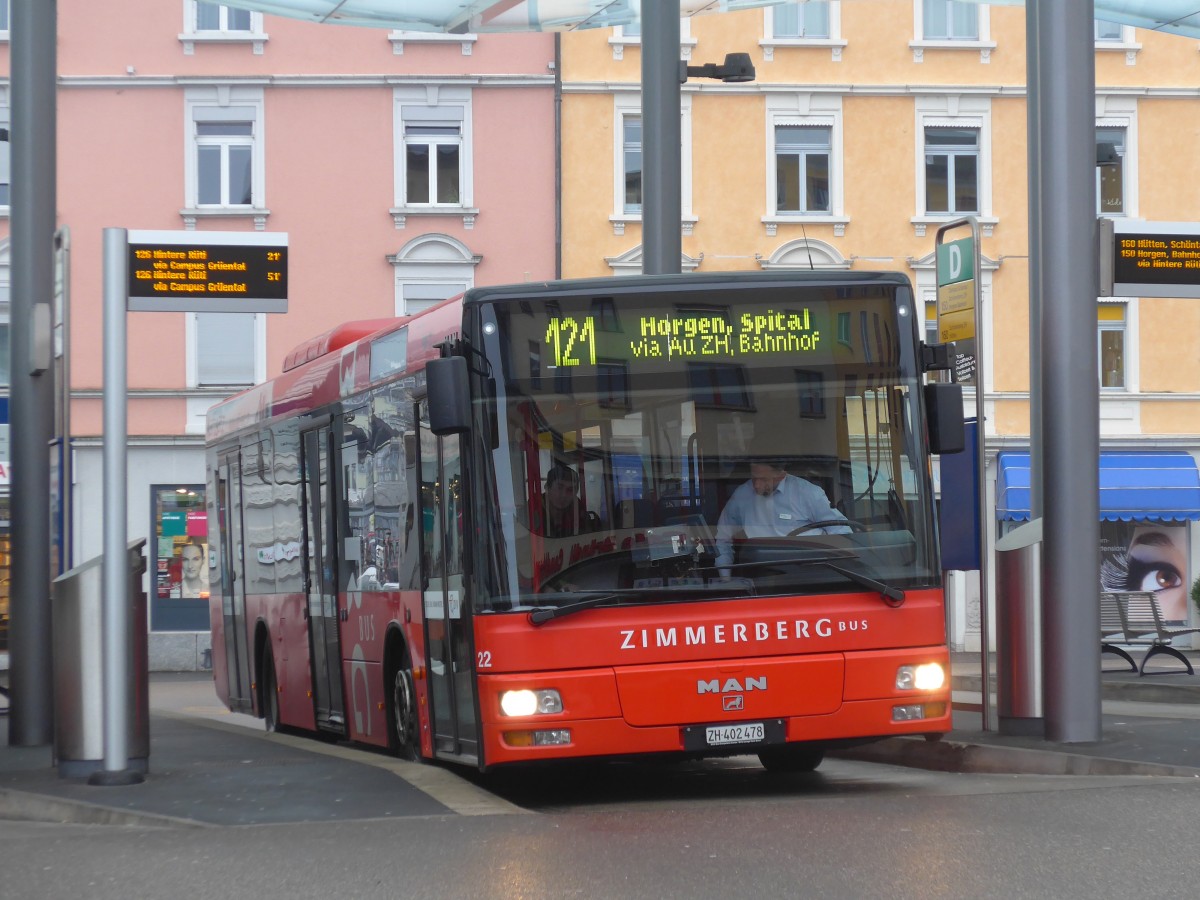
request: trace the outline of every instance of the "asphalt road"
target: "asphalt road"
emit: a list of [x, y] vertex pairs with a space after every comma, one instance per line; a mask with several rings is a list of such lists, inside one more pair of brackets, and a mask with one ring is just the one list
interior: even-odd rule
[[[1146, 898], [1183, 896], [1195, 882], [1189, 834], [1200, 794], [1198, 778], [954, 774], [831, 758], [815, 774], [781, 777], [767, 774], [752, 756], [690, 763], [576, 764], [469, 779], [437, 766], [418, 767], [441, 801], [426, 815], [368, 818], [353, 814], [321, 821], [240, 825], [82, 825], [0, 821], [0, 898], [114, 898], [190, 898], [531, 898], [948, 897]], [[223, 726], [261, 733], [261, 722], [222, 712], [203, 681], [156, 682], [151, 702], [160, 713], [222, 720]]]
[[497, 804], [491, 815], [456, 814], [277, 825], [157, 828], [0, 822], [0, 896], [7, 899], [63, 897], [126, 900], [133, 897], [237, 898], [537, 898], [926, 897], [1178, 897], [1195, 884], [1188, 832], [1200, 795], [1200, 780], [1155, 777], [1003, 776], [961, 775], [830, 759], [816, 775], [770, 777], [749, 757], [673, 767], [657, 765], [579, 766], [509, 778], [498, 790], [530, 813]]

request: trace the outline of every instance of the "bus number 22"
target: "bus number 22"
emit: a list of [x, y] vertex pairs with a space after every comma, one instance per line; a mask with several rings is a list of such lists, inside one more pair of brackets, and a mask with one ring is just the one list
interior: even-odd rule
[[483, 669], [484, 668], [492, 668], [492, 656], [490, 651], [485, 650], [477, 652], [477, 668]]

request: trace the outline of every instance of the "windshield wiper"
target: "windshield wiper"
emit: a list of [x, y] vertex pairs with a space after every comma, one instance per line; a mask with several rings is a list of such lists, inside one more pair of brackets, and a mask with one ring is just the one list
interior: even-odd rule
[[897, 608], [903, 604], [906, 597], [905, 592], [870, 577], [836, 564], [837, 561], [857, 558], [856, 554], [847, 552], [828, 556], [800, 558], [768, 559], [746, 563], [734, 564], [724, 568], [758, 568], [766, 566], [793, 565], [805, 566], [814, 565], [825, 566], [861, 586], [878, 592], [889, 607]]
[[820, 564], [840, 574], [859, 585], [879, 592], [886, 605], [896, 609], [904, 603], [906, 596], [904, 591], [890, 586], [882, 582], [852, 570], [841, 567], [827, 560], [814, 560], [811, 564]]
[[609, 592], [588, 596], [579, 601], [565, 606], [534, 609], [529, 617], [531, 624], [540, 625], [553, 619], [598, 606], [622, 595], [618, 592]]

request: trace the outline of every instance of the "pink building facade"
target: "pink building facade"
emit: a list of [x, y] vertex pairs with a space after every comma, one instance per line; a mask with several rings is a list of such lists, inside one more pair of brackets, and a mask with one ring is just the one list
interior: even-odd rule
[[[148, 539], [152, 668], [191, 668], [203, 661], [208, 629], [207, 604], [184, 585], [185, 545], [203, 543], [204, 416], [214, 402], [276, 374], [292, 347], [345, 321], [410, 314], [471, 287], [552, 278], [558, 274], [556, 176], [556, 43], [553, 35], [442, 35], [317, 25], [192, 1], [122, 0], [118, 8], [73, 0], [59, 0], [58, 221], [69, 237], [69, 352], [73, 452], [71, 560], [78, 563], [101, 553], [102, 308], [102, 234], [105, 227], [170, 231], [287, 233], [289, 249], [287, 314], [130, 312], [128, 322], [129, 537]], [[6, 329], [8, 313], [8, 146], [0, 144], [0, 302]], [[7, 127], [10, 98], [8, 33], [0, 29], [0, 127]]]

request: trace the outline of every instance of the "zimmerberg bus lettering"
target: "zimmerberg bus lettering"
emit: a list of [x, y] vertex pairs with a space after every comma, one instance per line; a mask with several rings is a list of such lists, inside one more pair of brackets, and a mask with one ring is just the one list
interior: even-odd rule
[[[751, 643], [770, 641], [786, 642], [796, 640], [830, 638], [834, 633], [863, 632], [868, 631], [868, 619], [835, 619], [823, 617], [811, 621], [807, 619], [760, 621], [745, 623], [739, 622], [709, 626], [683, 626], [683, 646], [702, 646], [710, 644]], [[672, 647], [678, 646], [678, 628], [663, 628], [621, 629], [620, 650], [626, 650]]]

